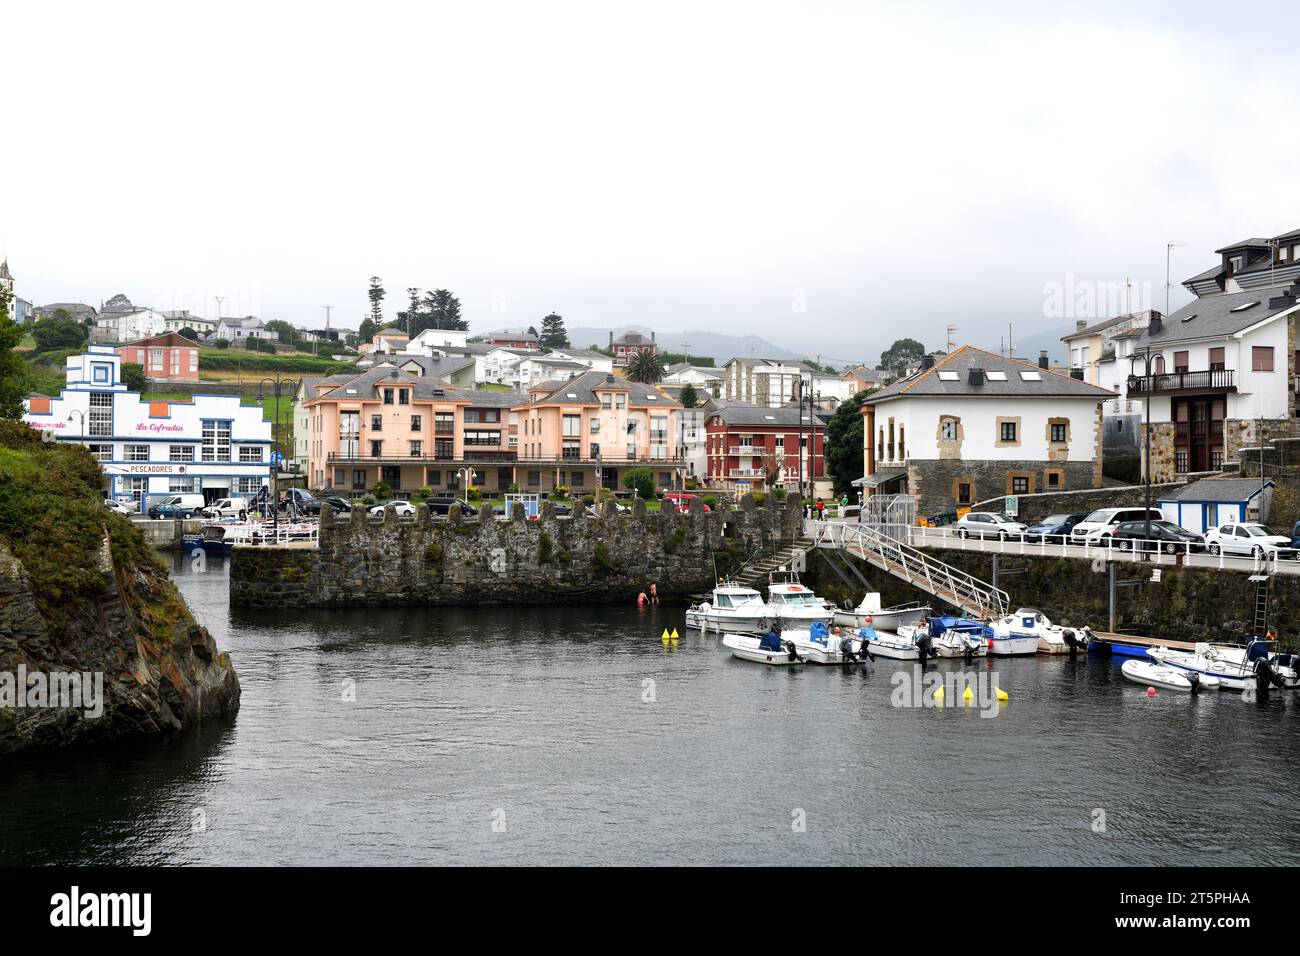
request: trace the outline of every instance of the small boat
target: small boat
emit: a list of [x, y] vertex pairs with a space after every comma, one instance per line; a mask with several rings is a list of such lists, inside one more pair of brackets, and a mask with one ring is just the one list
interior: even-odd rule
[[923, 652], [926, 658], [933, 656], [933, 649], [928, 629], [919, 626], [903, 625], [895, 632], [868, 627], [861, 629], [858, 633], [865, 647], [872, 655], [900, 660], [921, 660]]
[[804, 663], [804, 659], [798, 654], [792, 641], [784, 640], [776, 632], [770, 631], [759, 636], [739, 634], [727, 634], [722, 639], [723, 645], [730, 649], [733, 656], [739, 659], [776, 666], [786, 666]]
[[863, 646], [863, 641], [849, 632], [839, 633], [838, 627], [834, 634], [822, 623], [816, 622], [807, 630], [785, 631], [781, 633], [782, 638], [793, 643], [797, 654], [811, 663], [823, 665], [844, 665], [864, 662], [868, 657], [867, 651]]
[[228, 556], [232, 548], [232, 541], [227, 538], [227, 527], [217, 524], [202, 524], [198, 534], [187, 533], [183, 535], [183, 550], [188, 554], [192, 554], [196, 550], [201, 550], [209, 557], [223, 557]]
[[1192, 651], [1171, 649], [1163, 646], [1149, 649], [1147, 655], [1164, 665], [1218, 679], [1220, 687], [1235, 690], [1243, 690], [1255, 684], [1258, 677], [1263, 677], [1271, 683], [1285, 689], [1294, 689], [1300, 685], [1300, 674], [1295, 657], [1290, 654], [1271, 653], [1268, 646], [1270, 642], [1261, 638], [1254, 638], [1246, 645], [1196, 643]]
[[1218, 678], [1149, 661], [1130, 659], [1122, 663], [1121, 670], [1124, 677], [1136, 683], [1150, 687], [1158, 687], [1169, 690], [1195, 693], [1200, 690], [1208, 690], [1217, 689], [1221, 684]]
[[1054, 624], [1039, 610], [1026, 607], [1017, 610], [994, 622], [990, 650], [990, 654], [997, 656], [1027, 655], [1036, 653], [1053, 654], [1064, 654], [1086, 652], [1092, 634], [1087, 628], [1079, 629], [1065, 628]]
[[829, 627], [833, 614], [811, 589], [800, 583], [797, 573], [782, 568], [769, 574], [768, 605], [774, 619], [785, 625], [808, 627], [817, 621]]
[[968, 618], [939, 617], [928, 619], [927, 623], [937, 657], [943, 658], [957, 658], [968, 659], [987, 656], [992, 630], [986, 622]]
[[834, 624], [842, 627], [859, 628], [870, 626], [893, 630], [903, 625], [916, 625], [929, 615], [930, 608], [915, 602], [885, 608], [881, 608], [881, 595], [877, 592], [867, 592], [857, 607], [852, 609], [834, 610]]
[[686, 613], [686, 626], [707, 631], [716, 631], [721, 633], [762, 634], [770, 630], [771, 612], [757, 590], [731, 585], [719, 585], [710, 592], [711, 600], [689, 607]]

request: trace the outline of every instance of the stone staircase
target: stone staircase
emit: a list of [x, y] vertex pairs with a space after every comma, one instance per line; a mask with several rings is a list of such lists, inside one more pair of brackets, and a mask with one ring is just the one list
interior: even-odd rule
[[768, 582], [770, 573], [784, 567], [789, 568], [797, 557], [813, 549], [817, 545], [811, 537], [800, 537], [790, 544], [769, 555], [754, 559], [728, 578], [727, 584], [763, 590]]

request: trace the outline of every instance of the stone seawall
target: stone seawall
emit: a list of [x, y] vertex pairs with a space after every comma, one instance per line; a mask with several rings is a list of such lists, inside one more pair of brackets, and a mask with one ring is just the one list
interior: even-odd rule
[[[1117, 629], [1162, 640], [1205, 641], [1242, 641], [1252, 628], [1256, 587], [1246, 572], [1201, 568], [1177, 568], [1170, 563], [1160, 564], [1118, 562], [1118, 580], [1144, 582], [1117, 589]], [[1024, 570], [1001, 578], [998, 585], [1008, 593], [1012, 608], [1023, 606], [1040, 608], [1056, 623], [1106, 630], [1109, 622], [1108, 575], [1104, 561], [1005, 554], [999, 558], [1002, 570]], [[1289, 650], [1300, 650], [1296, 627], [1300, 626], [1300, 576], [1278, 575], [1273, 578], [1269, 622]], [[916, 600], [935, 600], [901, 581], [858, 560], [857, 566], [880, 593], [885, 605]], [[810, 556], [807, 581], [822, 595], [839, 603], [846, 597], [857, 603], [862, 595], [845, 587], [821, 558]], [[925, 553], [986, 581], [992, 580], [992, 557], [989, 553], [927, 548]], [[1152, 569], [1161, 568], [1161, 581], [1150, 582]], [[940, 605], [946, 614], [953, 610]]]
[[[1140, 507], [1144, 505], [1146, 489], [1142, 484], [1073, 491], [1051, 492], [1018, 496], [1018, 520], [1031, 522], [1056, 514], [1088, 513], [1106, 507]], [[1184, 481], [1152, 485], [1152, 507], [1163, 496], [1171, 495], [1185, 486]], [[1006, 495], [975, 503], [971, 510], [984, 511], [1006, 511]]]
[[608, 503], [593, 510], [577, 505], [572, 517], [556, 517], [546, 501], [537, 520], [526, 520], [522, 506], [516, 504], [510, 520], [498, 520], [485, 510], [478, 518], [464, 519], [457, 508], [446, 518], [434, 518], [421, 505], [414, 520], [397, 518], [390, 508], [381, 520], [357, 510], [344, 520], [322, 512], [319, 549], [236, 547], [231, 556], [230, 603], [248, 607], [272, 607], [531, 603], [631, 600], [655, 582], [662, 597], [704, 592], [714, 584], [715, 556], [720, 567], [797, 536], [801, 525], [798, 503], [779, 504], [771, 497], [762, 507], [745, 497], [742, 509], [707, 512], [698, 498], [684, 515], [667, 509], [649, 514], [641, 500], [628, 512], [618, 512]]

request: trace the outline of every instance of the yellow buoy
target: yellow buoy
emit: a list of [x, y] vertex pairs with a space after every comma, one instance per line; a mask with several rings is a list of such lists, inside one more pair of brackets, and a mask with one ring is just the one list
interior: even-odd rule
[[968, 685], [965, 689], [963, 696], [963, 700], [968, 703], [975, 698], [971, 687]]
[[934, 693], [932, 699], [939, 701], [943, 701], [945, 696], [944, 687], [940, 686]]
[[670, 640], [669, 631], [665, 628], [661, 637], [661, 643], [668, 644]]
[[996, 695], [998, 701], [1008, 701], [1009, 697], [1007, 693], [1000, 689], [995, 689]]
[[674, 628], [671, 633], [671, 638], [674, 642], [679, 640], [679, 636], [678, 632], [676, 628]]

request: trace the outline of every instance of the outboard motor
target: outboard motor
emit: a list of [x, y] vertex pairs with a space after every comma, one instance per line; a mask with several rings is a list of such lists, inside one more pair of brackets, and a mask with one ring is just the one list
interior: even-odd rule
[[1201, 676], [1198, 672], [1190, 671], [1184, 675], [1190, 684], [1190, 692], [1194, 694], [1198, 693], [1200, 689], [1200, 682]]
[[787, 640], [782, 643], [787, 653], [789, 660], [793, 662], [801, 663], [802, 659], [797, 652], [794, 643], [791, 641]]
[[1281, 689], [1285, 689], [1285, 684], [1282, 678], [1267, 657], [1260, 657], [1255, 660], [1254, 669], [1257, 695], [1263, 697], [1267, 695], [1270, 686], [1275, 686]]
[[928, 658], [937, 656], [937, 652], [932, 645], [932, 637], [928, 634], [923, 634], [915, 638], [915, 643], [919, 651], [919, 660], [923, 666]]

